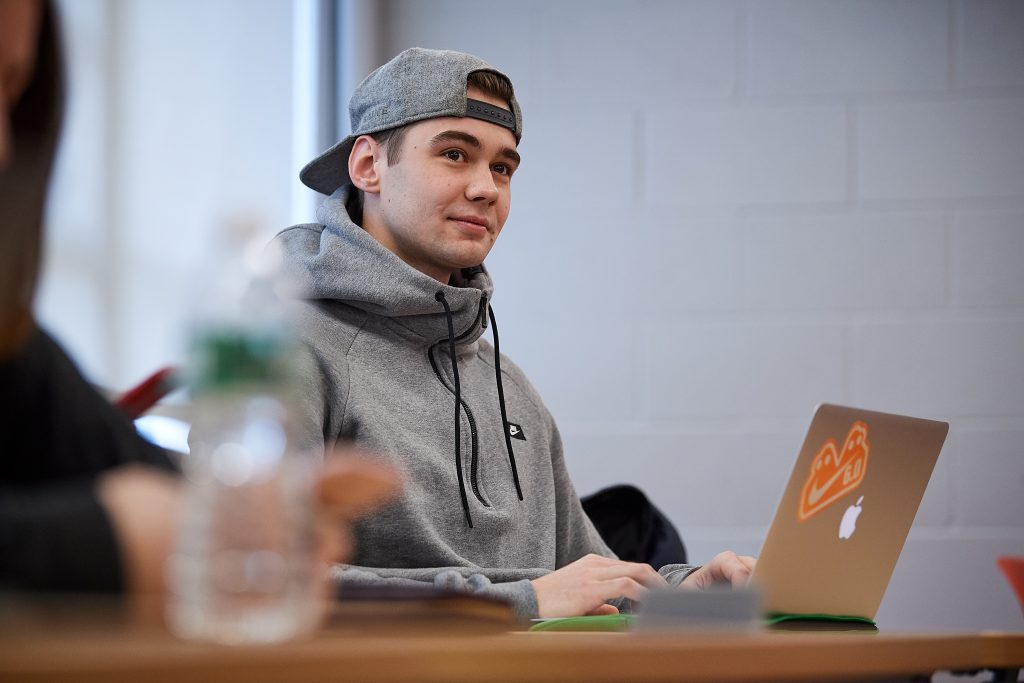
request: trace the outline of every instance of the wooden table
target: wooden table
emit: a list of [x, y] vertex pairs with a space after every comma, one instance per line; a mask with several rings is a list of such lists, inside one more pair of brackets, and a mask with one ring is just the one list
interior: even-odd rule
[[158, 628], [127, 628], [122, 624], [90, 625], [74, 621], [66, 623], [0, 628], [0, 681], [31, 683], [37, 681], [126, 681], [146, 683], [215, 681], [229, 683], [350, 681], [357, 682], [413, 681], [455, 683], [585, 681], [589, 682], [908, 680], [939, 670], [995, 669], [1002, 680], [1017, 680], [1017, 670], [1024, 665], [1024, 633], [938, 634], [767, 632], [727, 634], [669, 633], [474, 633], [472, 628], [404, 624], [400, 626], [350, 624], [328, 629], [307, 640], [266, 647], [227, 647], [179, 642]]

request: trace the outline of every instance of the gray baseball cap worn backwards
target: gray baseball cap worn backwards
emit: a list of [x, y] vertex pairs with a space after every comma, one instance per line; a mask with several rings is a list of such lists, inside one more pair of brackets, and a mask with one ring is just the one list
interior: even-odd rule
[[352, 133], [307, 164], [299, 174], [301, 181], [310, 188], [328, 195], [341, 186], [350, 182], [347, 159], [358, 136], [382, 131], [427, 119], [448, 116], [478, 118], [509, 129], [519, 142], [522, 134], [522, 113], [514, 95], [509, 102], [512, 111], [466, 97], [467, 79], [472, 72], [487, 71], [509, 78], [486, 62], [472, 55], [459, 52], [412, 48], [404, 51], [366, 77], [354, 92], [349, 105]]

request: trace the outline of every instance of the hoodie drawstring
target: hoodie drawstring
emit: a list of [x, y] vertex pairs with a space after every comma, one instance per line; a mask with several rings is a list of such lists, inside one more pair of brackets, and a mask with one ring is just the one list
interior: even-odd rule
[[441, 303], [445, 310], [448, 332], [449, 349], [452, 367], [455, 391], [455, 457], [460, 496], [462, 505], [469, 527], [474, 528], [468, 502], [464, 480], [461, 456], [461, 434], [460, 430], [461, 422], [460, 412], [461, 408], [461, 391], [456, 354], [453, 318], [450, 307], [442, 291], [435, 293], [435, 299]]
[[[443, 292], [438, 291], [434, 298], [444, 306], [448, 331], [448, 344], [452, 370], [455, 398], [455, 461], [461, 502], [469, 528], [473, 528], [473, 523], [469, 507], [463, 471], [461, 455], [461, 391], [455, 342], [453, 315]], [[491, 324], [494, 343], [494, 362], [497, 390], [505, 442], [518, 499], [522, 502], [523, 498], [511, 437], [504, 396], [500, 365], [500, 349], [496, 319], [492, 307], [488, 304], [488, 313]]]
[[499, 339], [495, 316], [492, 308], [488, 303], [488, 313], [492, 327], [492, 334], [494, 342], [494, 361], [497, 389], [506, 445], [516, 490], [519, 500], [524, 500], [521, 488], [512, 445], [509, 424], [507, 418], [500, 367]]

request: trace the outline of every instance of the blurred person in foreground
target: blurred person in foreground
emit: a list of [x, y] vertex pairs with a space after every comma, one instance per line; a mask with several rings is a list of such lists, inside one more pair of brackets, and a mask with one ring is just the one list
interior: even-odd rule
[[[163, 563], [172, 546], [181, 489], [175, 464], [165, 451], [139, 437], [130, 421], [92, 387], [53, 338], [34, 321], [32, 302], [41, 262], [43, 208], [62, 117], [64, 88], [60, 46], [54, 7], [38, 0], [0, 0], [0, 407], [0, 590], [149, 593], [163, 590]], [[327, 529], [320, 551], [325, 560], [344, 558], [349, 552], [347, 541], [351, 520], [393, 493], [396, 478], [387, 466], [362, 458], [340, 457], [327, 459], [316, 487], [321, 524]]]

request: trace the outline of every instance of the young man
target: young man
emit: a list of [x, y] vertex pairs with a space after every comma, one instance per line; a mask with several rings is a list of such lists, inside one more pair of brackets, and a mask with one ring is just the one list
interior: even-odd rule
[[[613, 613], [620, 598], [639, 599], [646, 588], [682, 583], [698, 587], [717, 582], [745, 583], [754, 560], [724, 552], [703, 568], [678, 565], [660, 568], [616, 560], [583, 511], [566, 470], [558, 430], [543, 402], [519, 368], [498, 353], [498, 334], [489, 304], [494, 286], [482, 265], [509, 215], [511, 181], [521, 159], [516, 150], [522, 131], [522, 116], [509, 79], [481, 59], [457, 52], [409, 49], [370, 75], [357, 89], [350, 103], [353, 133], [312, 161], [299, 174], [305, 184], [329, 196], [318, 212], [319, 224], [293, 226], [275, 238], [286, 254], [286, 266], [305, 299], [304, 324], [316, 367], [307, 404], [307, 431], [326, 445], [348, 439], [392, 457], [404, 476], [404, 492], [396, 502], [358, 527], [356, 562], [340, 569], [342, 583], [429, 582], [495, 594], [509, 599], [523, 616], [536, 617]], [[493, 329], [494, 347], [481, 338], [489, 319]]]

